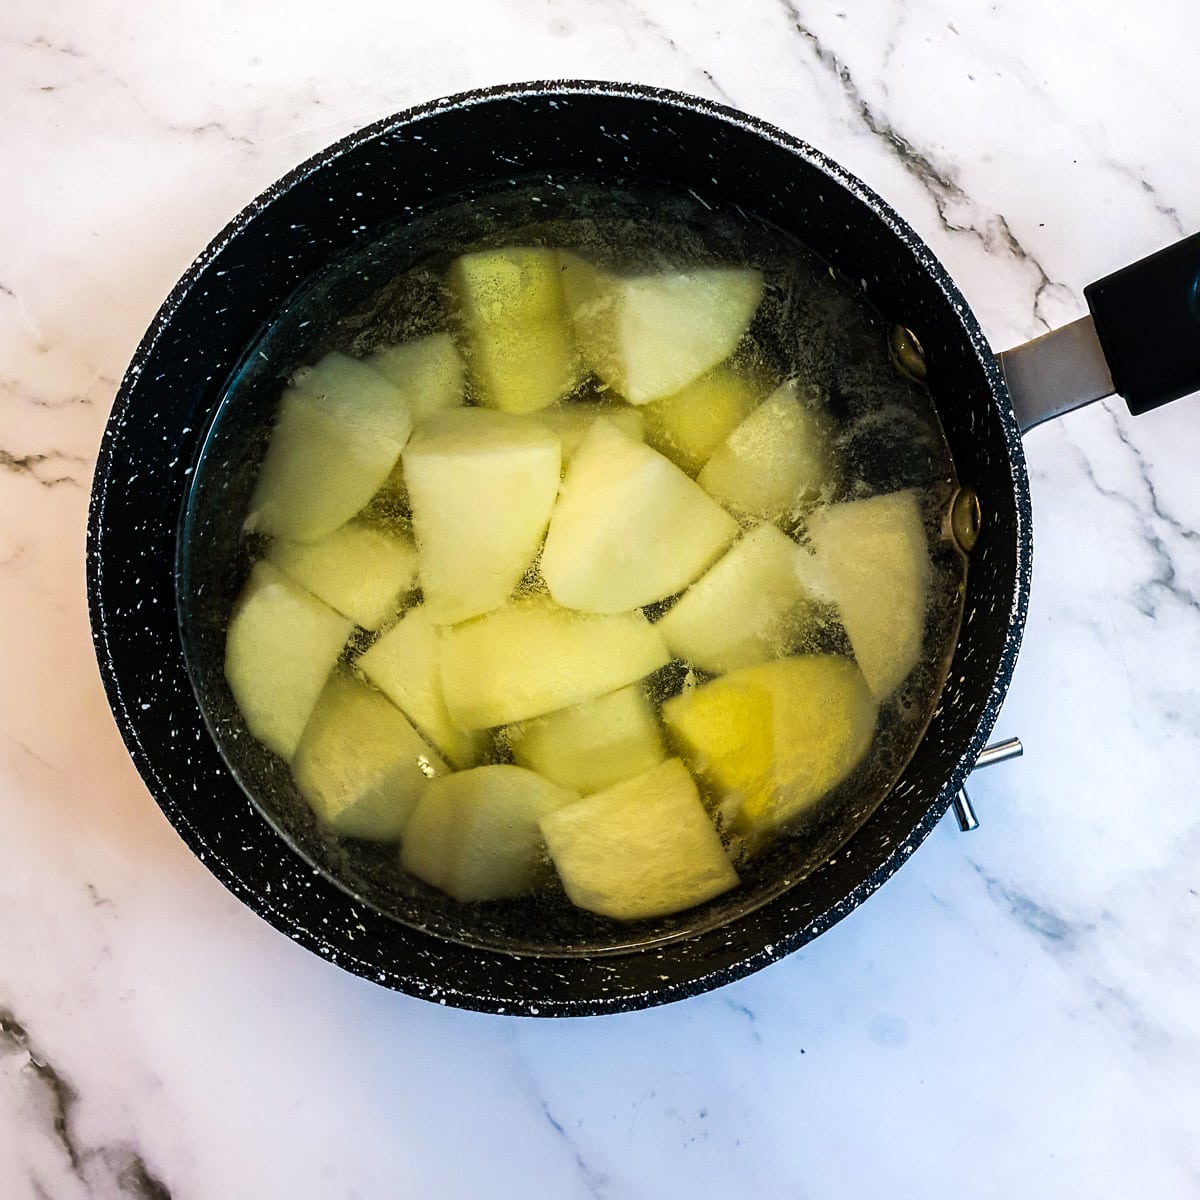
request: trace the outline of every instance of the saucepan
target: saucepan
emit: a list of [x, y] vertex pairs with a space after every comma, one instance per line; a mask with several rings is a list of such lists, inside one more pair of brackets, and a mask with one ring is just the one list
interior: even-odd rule
[[[646, 1007], [707, 990], [759, 969], [818, 936], [878, 889], [905, 862], [954, 801], [985, 747], [1012, 675], [1026, 615], [1032, 550], [1029, 490], [1021, 444], [1022, 430], [1069, 407], [1118, 390], [1137, 412], [1200, 388], [1200, 237], [1194, 237], [1089, 288], [1090, 317], [1015, 352], [995, 356], [952, 279], [899, 215], [844, 169], [798, 139], [747, 115], [700, 99], [637, 85], [543, 81], [452, 96], [379, 122], [331, 146], [265, 192], [222, 231], [174, 288], [138, 348], [116, 398], [98, 458], [88, 530], [88, 588], [96, 655], [118, 728], [153, 797], [190, 848], [225, 886], [285, 935], [349, 971], [426, 1000], [491, 1012], [537, 1015], [597, 1014]], [[598, 923], [531, 925], [474, 915], [420, 887], [382, 899], [368, 863], [345, 862], [300, 810], [275, 811], [262, 796], [283, 787], [278, 766], [245, 736], [220, 671], [220, 632], [245, 569], [236, 550], [240, 523], [283, 376], [248, 352], [303, 296], [313, 312], [345, 313], [397, 263], [371, 251], [388, 233], [475, 195], [515, 193], [535, 181], [564, 196], [580, 181], [591, 188], [680, 195], [713, 210], [742, 212], [794, 237], [858, 290], [890, 330], [897, 363], [929, 389], [964, 492], [960, 516], [971, 548], [962, 618], [941, 697], [917, 749], [885, 797], [851, 837], [815, 862], [796, 864], [785, 846], [764, 855], [736, 895], [678, 917], [612, 932]], [[248, 401], [229, 413], [230, 382], [249, 380]]]

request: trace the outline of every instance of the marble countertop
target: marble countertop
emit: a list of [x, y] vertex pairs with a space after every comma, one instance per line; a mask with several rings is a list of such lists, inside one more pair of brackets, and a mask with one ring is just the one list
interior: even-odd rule
[[1025, 647], [995, 735], [1022, 738], [1025, 757], [977, 776], [972, 789], [983, 827], [965, 836], [947, 819], [883, 891], [802, 952], [717, 992], [643, 1013], [574, 1020], [521, 1020], [446, 1009], [376, 987], [309, 954], [244, 909], [185, 849], [133, 770], [109, 715], [92, 656], [82, 578], [89, 483], [102, 429], [126, 362], [173, 281], [233, 213], [295, 164], [351, 129], [420, 101], [493, 82], [558, 76], [640, 81], [714, 97], [779, 125], [837, 158], [903, 212], [954, 275], [998, 350], [1080, 316], [1085, 284], [1200, 227], [1200, 144], [1194, 129], [1200, 10], [1189, 0], [1143, 6], [879, 1], [837, 9], [802, 0], [386, 3], [63, 3], [12, 0], [0, 21], [3, 185], [0, 204], [0, 1192], [7, 1200], [229, 1197], [810, 1197], [1194, 1197], [1200, 1194], [1200, 569], [1200, 426], [1194, 397], [1134, 420], [1115, 399], [1038, 428], [1026, 438], [1034, 501], [1036, 562]]

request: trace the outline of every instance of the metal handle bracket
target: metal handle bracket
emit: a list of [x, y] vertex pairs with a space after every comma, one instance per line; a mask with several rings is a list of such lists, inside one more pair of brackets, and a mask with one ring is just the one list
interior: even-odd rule
[[[987, 746], [977, 758], [974, 769], [979, 769], [1022, 756], [1024, 747], [1018, 738], [1012, 738]], [[960, 830], [966, 833], [979, 827], [977, 814], [964, 786], [954, 798], [953, 807]]]

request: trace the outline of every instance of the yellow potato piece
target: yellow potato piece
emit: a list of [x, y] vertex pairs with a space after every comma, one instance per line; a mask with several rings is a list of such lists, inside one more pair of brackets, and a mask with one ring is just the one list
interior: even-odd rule
[[402, 599], [415, 585], [418, 555], [411, 540], [385, 531], [364, 521], [354, 520], [315, 542], [307, 543], [278, 539], [271, 546], [266, 557], [292, 579], [363, 628], [374, 631], [397, 614]]
[[363, 360], [400, 390], [409, 406], [415, 424], [445, 408], [461, 406], [465, 399], [465, 371], [461, 356], [450, 335], [442, 332], [379, 349]]
[[882, 700], [898, 687], [920, 660], [924, 638], [926, 610], [932, 570], [927, 536], [916, 492], [909, 490], [821, 508], [809, 518], [808, 531], [816, 556], [813, 577], [821, 581], [824, 597], [836, 605], [855, 656], [875, 698]]
[[737, 373], [724, 365], [720, 365], [674, 394], [643, 406], [647, 424], [646, 440], [693, 478], [733, 430], [754, 410], [766, 391], [759, 381]]
[[644, 441], [645, 420], [641, 410], [624, 404], [577, 400], [554, 405], [529, 415], [529, 419], [538, 421], [559, 437], [562, 445], [562, 458], [564, 466], [571, 459], [598, 417], [608, 420], [630, 438], [637, 441]]
[[404, 449], [402, 460], [419, 557], [419, 577], [427, 611], [440, 624], [457, 623], [494, 609], [508, 600], [535, 556], [547, 527], [559, 488], [562, 450], [557, 436], [539, 424], [504, 413], [471, 407], [444, 410], [423, 422]]
[[877, 713], [875, 702], [855, 662], [838, 656], [800, 655], [733, 672], [675, 696], [663, 706], [663, 718], [672, 739], [691, 766], [715, 794], [723, 817], [751, 845], [815, 805], [859, 764], [872, 741]]
[[650, 768], [668, 756], [655, 712], [641, 684], [633, 684], [608, 694], [505, 730], [516, 762], [582, 794], [590, 794]]
[[477, 766], [491, 739], [482, 731], [467, 732], [456, 727], [447, 709], [441, 685], [439, 635], [424, 605], [412, 609], [393, 627], [382, 635], [356, 662], [357, 668], [398, 707], [457, 769]]
[[392, 470], [412, 429], [412, 414], [401, 392], [371, 367], [335, 351], [325, 356], [316, 366], [297, 373], [294, 384], [283, 392], [268, 448], [255, 487], [245, 525], [248, 530], [306, 542], [324, 537], [354, 517], [380, 488]]
[[462, 902], [510, 898], [533, 889], [547, 872], [544, 845], [538, 820], [578, 798], [576, 794], [520, 767], [502, 764], [474, 768], [431, 781], [414, 809], [402, 835], [401, 864], [412, 873]]
[[339, 836], [388, 841], [397, 840], [413, 808], [434, 776], [446, 775], [449, 769], [398, 710], [385, 697], [340, 667], [330, 677], [320, 695], [296, 751], [292, 766], [297, 786], [318, 817]]
[[638, 612], [609, 615], [586, 614], [564, 609], [538, 597], [514, 602], [483, 617], [445, 630], [440, 641], [441, 680], [447, 708], [455, 725], [462, 730], [481, 729], [526, 720], [600, 696], [638, 680], [668, 663], [669, 655], [660, 633]]
[[552, 596], [560, 604], [590, 612], [617, 613], [647, 605], [678, 592], [701, 574], [738, 533], [737, 523], [693, 481], [663, 455], [623, 433], [606, 420], [596, 420], [570, 462], [550, 523], [541, 559], [541, 571]]
[[264, 560], [256, 564], [233, 607], [226, 639], [224, 671], [235, 700], [250, 733], [271, 751], [290, 761], [319, 695], [353, 628], [353, 622], [332, 609]]
[[811, 556], [772, 524], [761, 524], [747, 533], [704, 575], [691, 586], [657, 624], [673, 656], [709, 673], [719, 674], [783, 656], [818, 619], [813, 599], [803, 581], [803, 570]]
[[834, 479], [835, 471], [830, 445], [829, 420], [795, 380], [782, 385], [740, 422], [714, 452], [697, 477], [700, 486], [732, 512], [742, 517], [777, 522], [793, 515], [800, 506], [818, 498]]
[[562, 286], [580, 350], [590, 369], [628, 401], [638, 406], [678, 391], [728, 357], [751, 323], [763, 295], [763, 277], [756, 268], [697, 267], [682, 271], [620, 276], [597, 267], [574, 254], [562, 254]]
[[540, 825], [551, 858], [570, 900], [581, 908], [620, 920], [648, 919], [684, 910], [734, 888], [739, 881], [684, 763], [674, 757], [633, 778], [558, 809], [541, 819]]
[[557, 251], [543, 248], [510, 247], [462, 255], [449, 268], [448, 284], [461, 320], [466, 362], [476, 401], [486, 406], [517, 414], [542, 409], [569, 393], [579, 381], [580, 368], [561, 288]]

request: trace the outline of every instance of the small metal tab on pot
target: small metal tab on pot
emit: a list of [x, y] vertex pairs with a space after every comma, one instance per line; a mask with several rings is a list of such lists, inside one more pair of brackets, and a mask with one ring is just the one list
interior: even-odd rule
[[979, 821], [974, 808], [965, 787], [959, 790], [953, 801], [953, 806], [960, 831], [969, 832], [979, 827]]
[[1023, 745], [1019, 738], [1014, 737], [988, 746], [979, 754], [975, 764], [975, 769], [986, 767], [1023, 756]]
[[[1023, 746], [1018, 738], [1011, 738], [1004, 741], [990, 745], [981, 752], [976, 760], [975, 769], [985, 767], [1023, 755]], [[953, 806], [959, 829], [963, 832], [968, 832], [978, 828], [980, 823], [972, 802], [964, 785], [954, 798]]]

